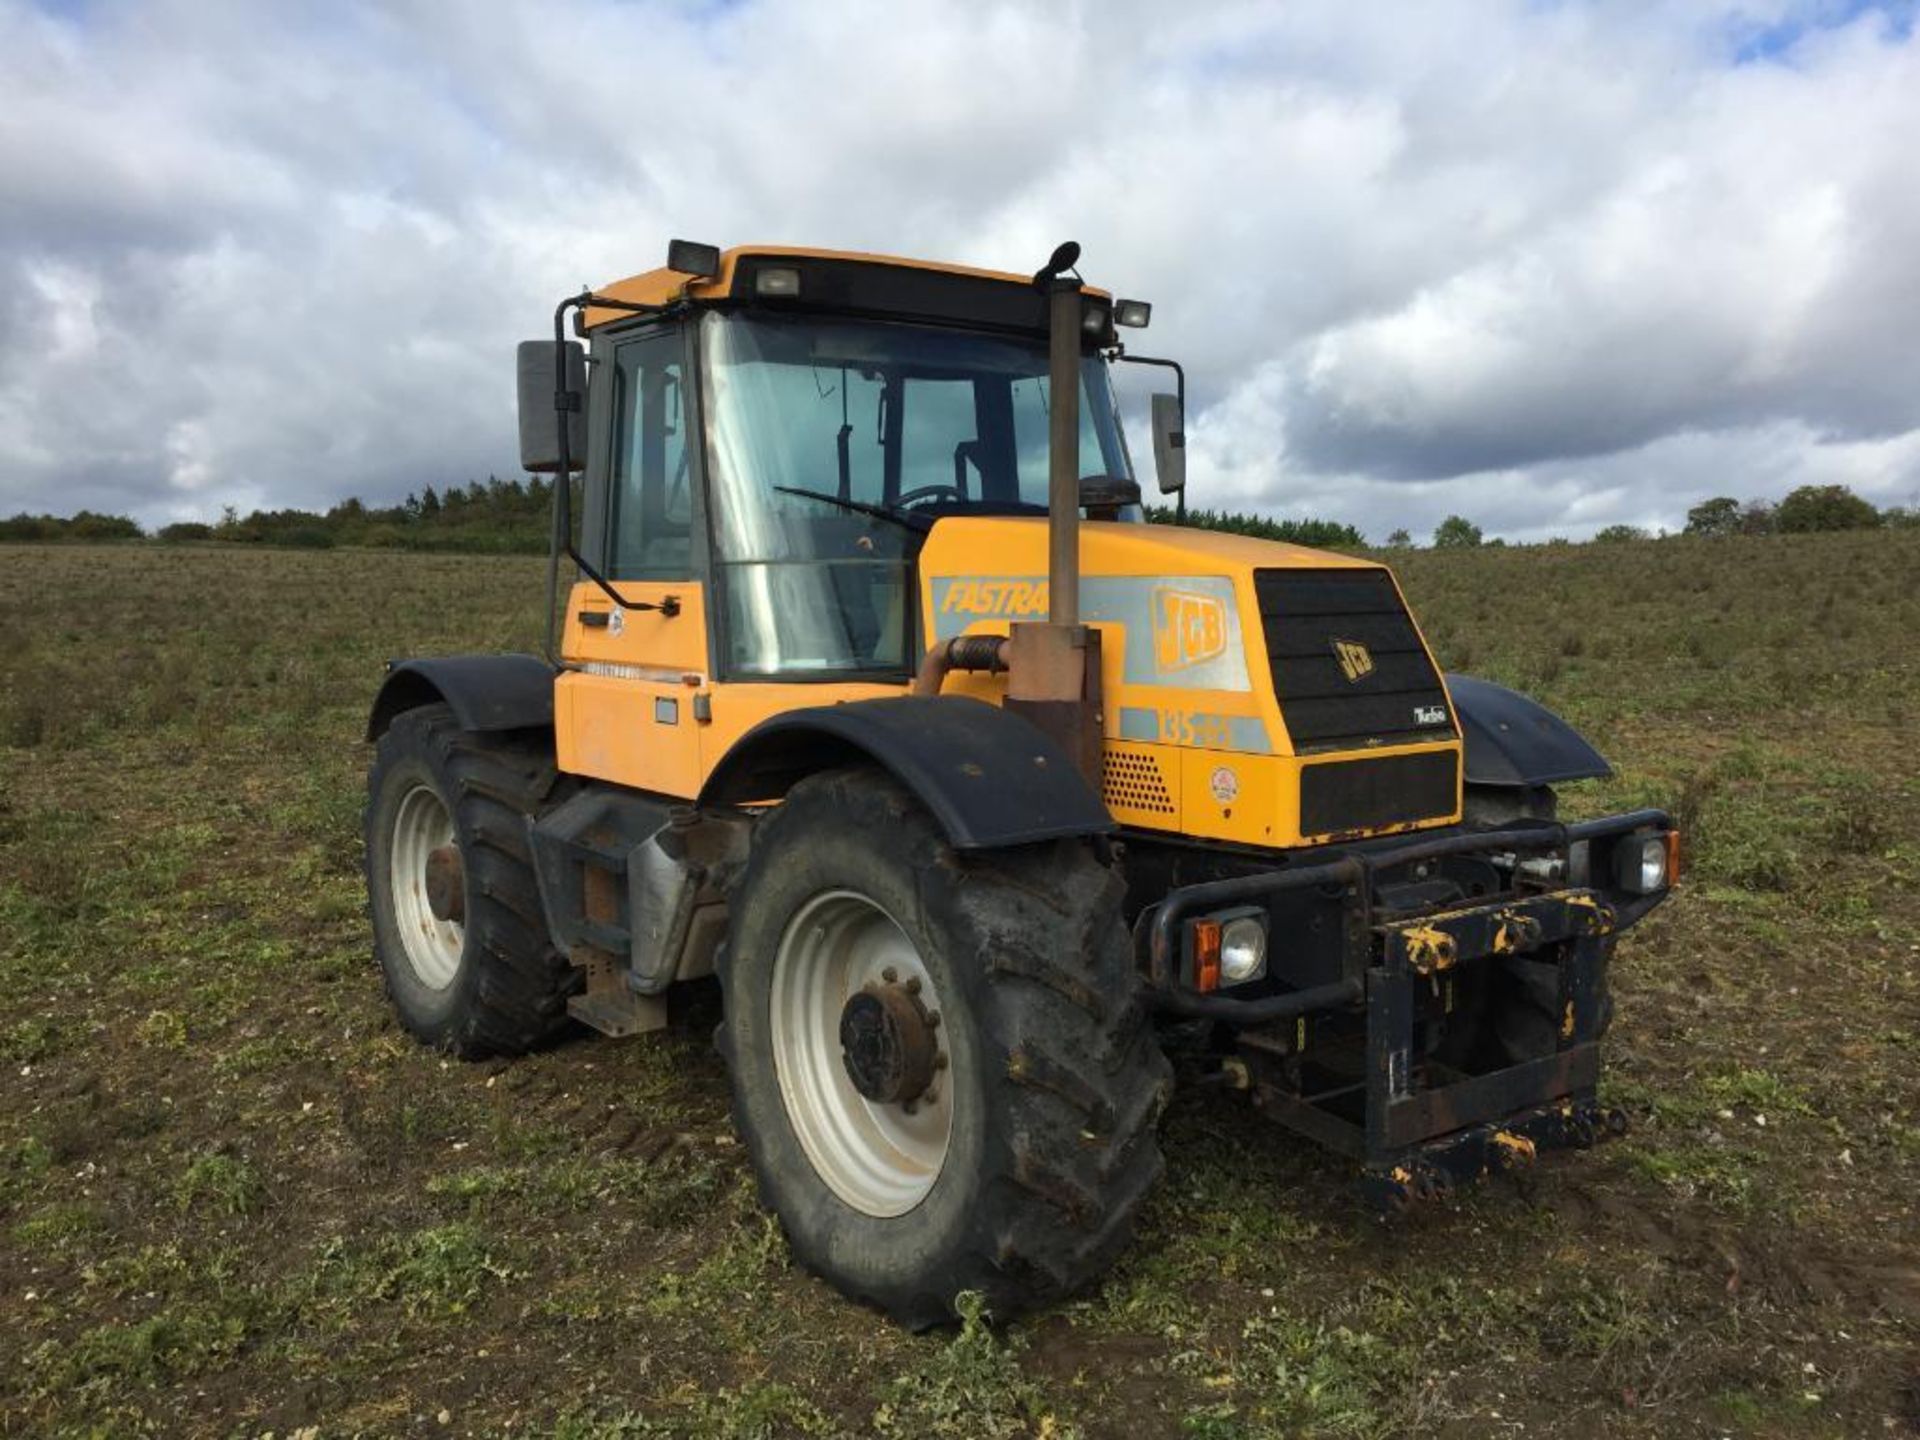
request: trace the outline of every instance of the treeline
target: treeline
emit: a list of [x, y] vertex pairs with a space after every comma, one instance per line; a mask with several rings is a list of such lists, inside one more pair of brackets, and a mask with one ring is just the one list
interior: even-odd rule
[[83, 510], [69, 517], [20, 513], [10, 518], [0, 518], [0, 541], [52, 541], [65, 540], [95, 542], [142, 539], [144, 533], [136, 521], [127, 516], [109, 515]]
[[[394, 506], [376, 507], [350, 497], [322, 513], [288, 508], [241, 515], [229, 508], [217, 523], [179, 522], [162, 527], [153, 537], [163, 542], [212, 541], [305, 548], [348, 546], [433, 551], [545, 554], [551, 525], [552, 484], [539, 476], [523, 480], [492, 478], [438, 491], [432, 486]], [[1704, 536], [1757, 535], [1920, 525], [1920, 506], [1877, 508], [1842, 485], [1800, 487], [1777, 503], [1715, 496], [1689, 510], [1684, 533]], [[1328, 549], [1360, 550], [1370, 543], [1354, 525], [1322, 519], [1276, 519], [1244, 513], [1191, 508], [1184, 517], [1186, 526]], [[70, 517], [20, 514], [0, 521], [0, 541], [131, 541], [146, 538], [142, 528], [129, 517], [82, 511]], [[1503, 545], [1466, 517], [1451, 514], [1433, 530], [1429, 543], [1438, 550]], [[1594, 535], [1594, 543], [1615, 543], [1657, 538], [1651, 531], [1629, 525], [1611, 525]], [[1177, 523], [1174, 508], [1148, 504], [1147, 518], [1162, 525]], [[1417, 543], [1406, 529], [1396, 529], [1384, 539], [1384, 548], [1407, 548]]]
[[[1689, 509], [1684, 534], [1712, 537], [1822, 532], [1889, 527], [1900, 528], [1920, 526], [1920, 506], [1878, 508], [1843, 485], [1801, 486], [1777, 503], [1716, 496]], [[1434, 549], [1450, 549], [1505, 544], [1500, 539], [1485, 540], [1481, 527], [1464, 517], [1451, 514], [1436, 527], [1430, 540]], [[1592, 536], [1592, 543], [1617, 543], [1658, 539], [1657, 533], [1628, 523], [1605, 527]], [[1407, 531], [1399, 528], [1386, 537], [1386, 548], [1406, 548], [1415, 543]], [[1550, 544], [1570, 543], [1555, 539]]]
[[[242, 516], [229, 506], [217, 523], [177, 522], [160, 528], [153, 538], [170, 543], [209, 541], [320, 549], [344, 546], [454, 552], [546, 553], [551, 522], [552, 483], [535, 475], [524, 480], [493, 478], [439, 491], [430, 486], [393, 507], [370, 506], [352, 497], [321, 513], [297, 509], [259, 510]], [[144, 532], [132, 518], [81, 513], [69, 518], [22, 515], [0, 520], [0, 541], [88, 541], [141, 539]]]
[[1149, 504], [1145, 506], [1147, 518], [1153, 523], [1166, 524], [1184, 523], [1188, 527], [1226, 532], [1323, 549], [1364, 549], [1367, 543], [1359, 529], [1343, 523], [1317, 519], [1276, 519], [1234, 512], [1218, 512], [1208, 509], [1188, 509], [1183, 522], [1177, 521], [1175, 508]]

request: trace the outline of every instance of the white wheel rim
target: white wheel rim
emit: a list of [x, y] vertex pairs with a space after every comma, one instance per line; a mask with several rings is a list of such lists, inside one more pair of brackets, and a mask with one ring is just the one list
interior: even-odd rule
[[428, 857], [438, 848], [456, 843], [453, 823], [446, 806], [430, 787], [418, 784], [403, 797], [395, 813], [389, 848], [390, 891], [395, 923], [409, 967], [422, 985], [435, 990], [447, 988], [457, 972], [464, 947], [464, 927], [460, 922], [436, 918], [428, 901], [426, 878]]
[[[928, 1091], [908, 1107], [870, 1101], [855, 1088], [847, 1072], [839, 1036], [840, 1018], [848, 1000], [867, 984], [889, 984], [885, 971], [901, 984], [919, 979], [918, 1003], [930, 1014], [939, 1014], [939, 998], [917, 948], [894, 919], [873, 900], [850, 890], [823, 893], [806, 903], [787, 926], [774, 961], [770, 1002], [771, 1045], [785, 1111], [816, 1173], [841, 1200], [862, 1213], [879, 1218], [897, 1217], [913, 1209], [930, 1193], [945, 1163], [951, 1137], [954, 1076], [950, 1068], [937, 1070]], [[943, 1055], [949, 1055], [944, 1025], [935, 1032]]]

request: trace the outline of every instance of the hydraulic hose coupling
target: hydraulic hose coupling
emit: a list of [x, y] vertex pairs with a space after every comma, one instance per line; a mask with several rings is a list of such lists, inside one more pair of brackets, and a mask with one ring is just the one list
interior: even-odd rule
[[1005, 636], [976, 634], [957, 636], [936, 644], [929, 649], [916, 675], [911, 694], [918, 696], [934, 696], [940, 693], [946, 675], [953, 670], [976, 672], [1002, 673], [1008, 670], [1007, 650], [1008, 640]]

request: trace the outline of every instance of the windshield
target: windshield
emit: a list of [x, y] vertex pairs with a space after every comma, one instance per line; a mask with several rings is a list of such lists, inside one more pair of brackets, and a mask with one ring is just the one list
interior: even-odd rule
[[[1048, 358], [1044, 345], [954, 330], [880, 322], [710, 314], [701, 321], [709, 488], [731, 671], [738, 673], [900, 671], [910, 668], [916, 648], [909, 624], [910, 557], [928, 520], [952, 513], [1045, 514], [1048, 488]], [[1102, 359], [1088, 358], [1082, 365], [1081, 471], [1132, 479]]]

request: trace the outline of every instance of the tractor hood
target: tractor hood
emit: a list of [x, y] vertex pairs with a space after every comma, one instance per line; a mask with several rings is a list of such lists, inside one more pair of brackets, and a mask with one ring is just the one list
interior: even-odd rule
[[[1442, 679], [1389, 570], [1375, 563], [1294, 545], [1214, 532], [1136, 523], [1082, 523], [1080, 618], [1102, 632], [1108, 804], [1121, 821], [1267, 845], [1399, 829], [1448, 821], [1458, 815], [1460, 732]], [[920, 609], [926, 645], [967, 633], [1005, 633], [1011, 623], [1048, 618], [1046, 519], [954, 516], [936, 523], [919, 557]], [[1003, 685], [999, 676], [955, 674], [946, 689], [995, 702]], [[1274, 799], [1237, 805], [1250, 788]]]

